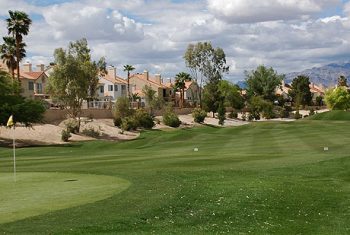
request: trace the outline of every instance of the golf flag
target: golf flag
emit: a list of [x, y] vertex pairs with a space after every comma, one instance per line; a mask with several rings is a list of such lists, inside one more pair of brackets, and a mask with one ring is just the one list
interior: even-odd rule
[[[13, 160], [14, 166], [13, 164], [14, 168], [14, 180], [16, 183], [16, 149], [15, 145], [16, 147], [15, 138], [15, 128], [13, 128]], [[13, 115], [11, 115], [8, 120], [7, 125], [7, 127], [14, 127]]]
[[8, 120], [7, 125], [7, 127], [11, 127], [14, 126], [13, 117], [13, 115], [11, 115]]

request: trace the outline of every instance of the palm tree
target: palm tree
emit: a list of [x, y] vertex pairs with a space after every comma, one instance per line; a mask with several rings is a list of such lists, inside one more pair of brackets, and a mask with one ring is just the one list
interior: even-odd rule
[[28, 35], [29, 31], [29, 27], [32, 22], [28, 15], [24, 12], [18, 11], [13, 11], [9, 11], [10, 18], [6, 19], [7, 23], [8, 34], [13, 36], [16, 42], [16, 48], [17, 76], [18, 82], [19, 80], [20, 75], [19, 64], [22, 58], [24, 57], [21, 57], [20, 47], [23, 40], [23, 35]]
[[[17, 67], [16, 58], [15, 53], [16, 55], [16, 43], [14, 38], [12, 37], [3, 37], [4, 42], [5, 43], [0, 46], [0, 50], [1, 58], [8, 68], [12, 75], [12, 79], [14, 80], [15, 79], [14, 72]], [[26, 43], [20, 43], [20, 58], [24, 58], [26, 53], [25, 48], [24, 50], [25, 44]]]
[[131, 98], [130, 93], [130, 71], [133, 71], [135, 68], [131, 65], [124, 65], [124, 71], [127, 71], [127, 95], [130, 101]]
[[180, 108], [182, 108], [184, 103], [184, 93], [186, 86], [185, 82], [190, 81], [191, 81], [191, 76], [187, 73], [183, 72], [179, 72], [175, 77], [175, 90], [179, 90], [180, 92]]

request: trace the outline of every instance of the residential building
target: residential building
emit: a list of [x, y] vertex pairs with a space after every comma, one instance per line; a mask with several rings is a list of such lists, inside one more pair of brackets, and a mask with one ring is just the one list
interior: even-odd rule
[[100, 101], [113, 101], [113, 102], [119, 97], [126, 97], [127, 95], [127, 82], [126, 80], [122, 78], [117, 76], [115, 67], [108, 67], [107, 70], [107, 74], [104, 76], [99, 78], [99, 84], [97, 92], [97, 96]]
[[20, 74], [21, 86], [21, 94], [25, 97], [30, 98], [41, 99], [45, 99], [49, 97], [49, 96], [46, 92], [46, 88], [48, 80], [48, 78], [44, 71], [44, 65], [42, 64], [37, 65], [37, 67], [36, 71], [33, 71], [32, 66], [33, 65], [29, 63], [25, 63], [22, 67]]
[[[164, 84], [163, 85], [162, 79], [160, 74], [155, 74], [153, 78], [149, 76], [149, 72], [145, 70], [143, 73], [137, 73], [130, 76], [130, 89], [133, 94], [137, 94], [141, 96], [141, 98], [143, 97], [142, 90], [146, 85], [151, 87], [152, 89], [156, 91], [156, 95], [163, 98], [163, 99], [167, 101], [171, 101], [172, 89]], [[144, 98], [141, 102], [145, 102]]]

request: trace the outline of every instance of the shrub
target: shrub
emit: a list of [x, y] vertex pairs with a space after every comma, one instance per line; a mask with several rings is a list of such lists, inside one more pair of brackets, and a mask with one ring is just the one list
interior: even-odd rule
[[67, 130], [62, 130], [61, 135], [61, 137], [62, 141], [67, 142], [68, 142], [70, 137], [71, 137], [71, 133]]
[[93, 127], [91, 127], [84, 129], [82, 132], [82, 134], [90, 137], [97, 138], [100, 136], [100, 132], [94, 129]]
[[179, 127], [181, 123], [181, 122], [176, 114], [171, 108], [167, 108], [164, 113], [163, 116], [163, 123], [168, 126], [173, 127]]
[[126, 117], [122, 119], [121, 129], [125, 131], [136, 130], [138, 126], [138, 124], [134, 117]]
[[309, 114], [309, 116], [311, 116], [315, 114], [315, 113], [314, 109], [310, 109]]
[[132, 115], [134, 110], [132, 109], [130, 109], [130, 105], [129, 100], [127, 97], [120, 97], [116, 100], [115, 104], [114, 113], [113, 111], [114, 117], [114, 118], [118, 119], [119, 118], [123, 119], [124, 118]]
[[66, 123], [65, 121], [66, 130], [70, 133], [76, 134], [79, 133], [79, 125], [78, 121], [74, 119], [72, 119], [68, 120]]
[[220, 125], [224, 125], [224, 122], [226, 118], [225, 113], [226, 115], [226, 111], [224, 106], [223, 103], [220, 103], [219, 107], [218, 108], [218, 116], [219, 120], [218, 124]]
[[155, 125], [152, 117], [148, 112], [143, 109], [139, 109], [135, 112], [134, 117], [134, 118], [135, 123], [136, 121], [137, 127], [141, 127], [147, 129], [151, 129]]
[[206, 111], [201, 109], [202, 108], [195, 108], [192, 113], [193, 119], [194, 117], [194, 122], [199, 123], [203, 123], [207, 115]]
[[116, 116], [113, 118], [114, 126], [121, 127], [122, 122], [122, 118], [120, 116]]
[[247, 119], [246, 113], [243, 113], [241, 118], [242, 118], [243, 121], [246, 121]]
[[231, 111], [228, 115], [229, 118], [233, 119], [238, 118], [238, 113], [234, 111]]
[[294, 115], [294, 118], [297, 119], [301, 119], [302, 117], [302, 115], [298, 112], [300, 111], [296, 111]]

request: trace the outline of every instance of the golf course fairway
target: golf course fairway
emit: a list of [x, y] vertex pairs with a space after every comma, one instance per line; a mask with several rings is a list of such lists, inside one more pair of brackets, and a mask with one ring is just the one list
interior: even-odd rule
[[63, 209], [98, 201], [109, 197], [126, 189], [129, 185], [128, 181], [118, 178], [109, 176], [86, 174], [58, 173], [50, 173], [44, 172], [40, 173], [34, 172], [28, 172], [26, 173], [17, 173], [16, 178], [16, 182], [14, 182], [14, 175], [11, 173], [0, 173], [0, 182], [1, 194], [0, 205], [0, 224], [14, 221]]

